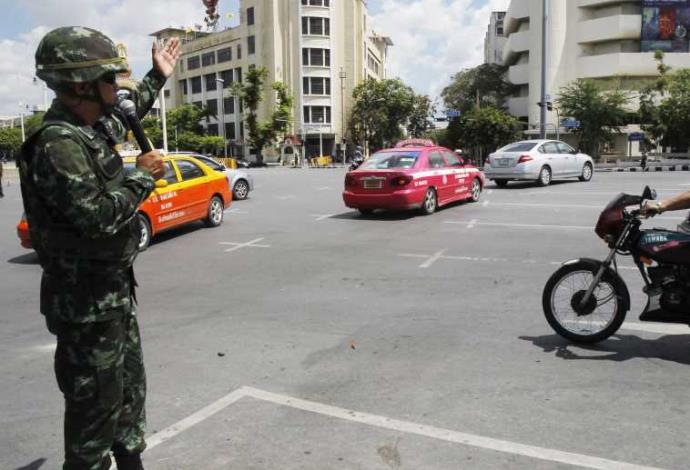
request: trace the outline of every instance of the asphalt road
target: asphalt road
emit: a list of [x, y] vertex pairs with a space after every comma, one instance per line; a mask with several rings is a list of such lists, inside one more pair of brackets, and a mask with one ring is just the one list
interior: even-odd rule
[[[161, 235], [137, 261], [141, 324], [148, 377], [149, 450], [144, 455], [147, 470], [283, 469], [416, 469], [688, 468], [690, 332], [687, 327], [641, 324], [636, 319], [643, 305], [639, 275], [629, 268], [621, 271], [633, 295], [633, 308], [619, 334], [595, 347], [574, 346], [554, 335], [542, 316], [542, 287], [559, 262], [582, 256], [601, 258], [607, 249], [591, 230], [603, 205], [620, 191], [640, 193], [645, 183], [657, 188], [662, 196], [690, 188], [690, 173], [597, 173], [591, 183], [567, 182], [541, 188], [519, 183], [500, 190], [488, 184], [478, 204], [456, 204], [427, 217], [409, 213], [384, 213], [365, 218], [342, 206], [343, 169], [253, 169], [257, 188], [248, 200], [234, 203], [221, 228], [208, 229], [199, 224]], [[0, 297], [3, 303], [0, 318], [0, 469], [55, 469], [60, 466], [62, 401], [52, 371], [53, 338], [46, 331], [37, 307], [40, 269], [33, 254], [19, 247], [14, 228], [22, 209], [16, 181], [0, 202]], [[655, 219], [653, 225], [675, 226], [684, 216], [678, 212]]]

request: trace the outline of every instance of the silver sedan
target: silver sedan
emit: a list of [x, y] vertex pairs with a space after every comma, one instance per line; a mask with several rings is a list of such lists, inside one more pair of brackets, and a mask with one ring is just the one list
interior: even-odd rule
[[249, 194], [254, 188], [254, 184], [252, 176], [246, 171], [242, 169], [229, 169], [222, 164], [211, 158], [203, 155], [193, 154], [193, 156], [201, 161], [205, 164], [217, 171], [224, 172], [226, 176], [233, 195], [233, 200], [243, 200], [247, 198]]
[[588, 181], [592, 179], [594, 167], [593, 160], [589, 155], [577, 151], [564, 142], [551, 140], [525, 140], [507, 145], [490, 154], [484, 165], [484, 173], [487, 179], [491, 179], [500, 187], [505, 187], [510, 180], [532, 180], [543, 186], [549, 185], [553, 179], [570, 178], [578, 178], [582, 181]]

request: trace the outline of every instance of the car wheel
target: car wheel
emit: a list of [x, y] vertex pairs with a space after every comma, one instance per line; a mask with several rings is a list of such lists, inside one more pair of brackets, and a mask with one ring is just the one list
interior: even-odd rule
[[545, 166], [541, 169], [537, 183], [541, 186], [547, 186], [551, 183], [552, 177], [551, 171], [549, 167]]
[[424, 200], [422, 206], [422, 214], [429, 215], [434, 213], [437, 207], [437, 196], [436, 191], [432, 188], [428, 188], [426, 192]]
[[478, 202], [481, 196], [482, 188], [479, 179], [475, 178], [473, 181], [471, 191], [471, 196], [470, 198], [471, 202]]
[[151, 225], [146, 216], [142, 214], [138, 214], [137, 219], [139, 230], [139, 236], [138, 249], [140, 252], [146, 250], [150, 244], [152, 236], [152, 232]]
[[243, 200], [247, 198], [249, 193], [249, 185], [247, 181], [243, 179], [239, 179], [235, 184], [233, 190], [233, 196], [235, 200]]
[[364, 216], [367, 216], [373, 214], [374, 210], [375, 209], [372, 209], [358, 208], [359, 213]]
[[580, 175], [579, 180], [583, 182], [587, 182], [591, 180], [593, 175], [593, 171], [592, 166], [589, 162], [584, 165], [581, 176]]
[[497, 187], [501, 188], [505, 188], [508, 184], [508, 180], [502, 179], [493, 180]]
[[205, 224], [209, 227], [217, 227], [222, 223], [223, 219], [224, 208], [222, 200], [219, 196], [214, 196], [210, 201], [208, 207], [208, 214], [205, 220]]

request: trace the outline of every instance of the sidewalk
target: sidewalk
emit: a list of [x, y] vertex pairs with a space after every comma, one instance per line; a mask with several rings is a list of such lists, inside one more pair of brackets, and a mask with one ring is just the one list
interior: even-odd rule
[[[670, 160], [662, 159], [658, 161], [648, 161], [647, 165], [644, 171], [648, 172], [671, 171], [690, 171], [690, 162], [687, 160]], [[638, 161], [622, 161], [624, 162], [612, 163], [595, 163], [595, 172], [642, 172], [643, 170]]]

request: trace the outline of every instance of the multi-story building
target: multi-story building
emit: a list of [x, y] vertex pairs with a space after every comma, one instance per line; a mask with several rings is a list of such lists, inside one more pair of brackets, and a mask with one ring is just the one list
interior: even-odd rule
[[[183, 41], [180, 65], [164, 90], [167, 109], [186, 103], [208, 106], [220, 119], [210, 119], [206, 129], [212, 134], [223, 135], [220, 124], [224, 124], [226, 139], [232, 144], [246, 142], [247, 133], [242, 118], [242, 105], [232, 93], [234, 82], [241, 82], [250, 67], [265, 67], [269, 73], [266, 90], [276, 81], [286, 83], [294, 98], [293, 120], [289, 133], [302, 138], [308, 156], [333, 155], [347, 134], [346, 122], [352, 106], [352, 90], [367, 77], [384, 79], [387, 49], [393, 43], [389, 38], [373, 33], [370, 28], [365, 0], [241, 0], [240, 25], [216, 33], [188, 33], [183, 30], [169, 28], [152, 34], [160, 38], [172, 35], [180, 36]], [[275, 100], [267, 93], [259, 109], [259, 120], [270, 116]], [[250, 150], [244, 145], [245, 156]]]
[[[577, 79], [591, 79], [611, 88], [618, 87], [634, 92], [657, 75], [657, 64], [654, 58], [654, 49], [666, 49], [665, 62], [675, 69], [690, 67], [690, 55], [688, 51], [688, 32], [690, 28], [688, 12], [680, 11], [688, 2], [667, 2], [666, 6], [660, 7], [659, 3], [646, 0], [548, 0], [546, 79], [546, 92], [554, 102], [562, 88]], [[542, 0], [511, 0], [504, 19], [504, 30], [508, 38], [503, 50], [503, 63], [509, 66], [508, 79], [519, 87], [517, 93], [507, 101], [510, 113], [528, 122], [528, 133], [537, 133], [540, 125], [541, 76]], [[611, 153], [627, 153], [626, 133], [640, 130], [635, 126], [629, 126], [614, 144]], [[559, 125], [557, 111], [548, 113], [548, 128], [553, 129]]]
[[505, 11], [495, 11], [491, 13], [490, 20], [484, 42], [484, 64], [502, 64], [503, 60], [503, 50], [506, 40], [504, 29], [504, 23]]

